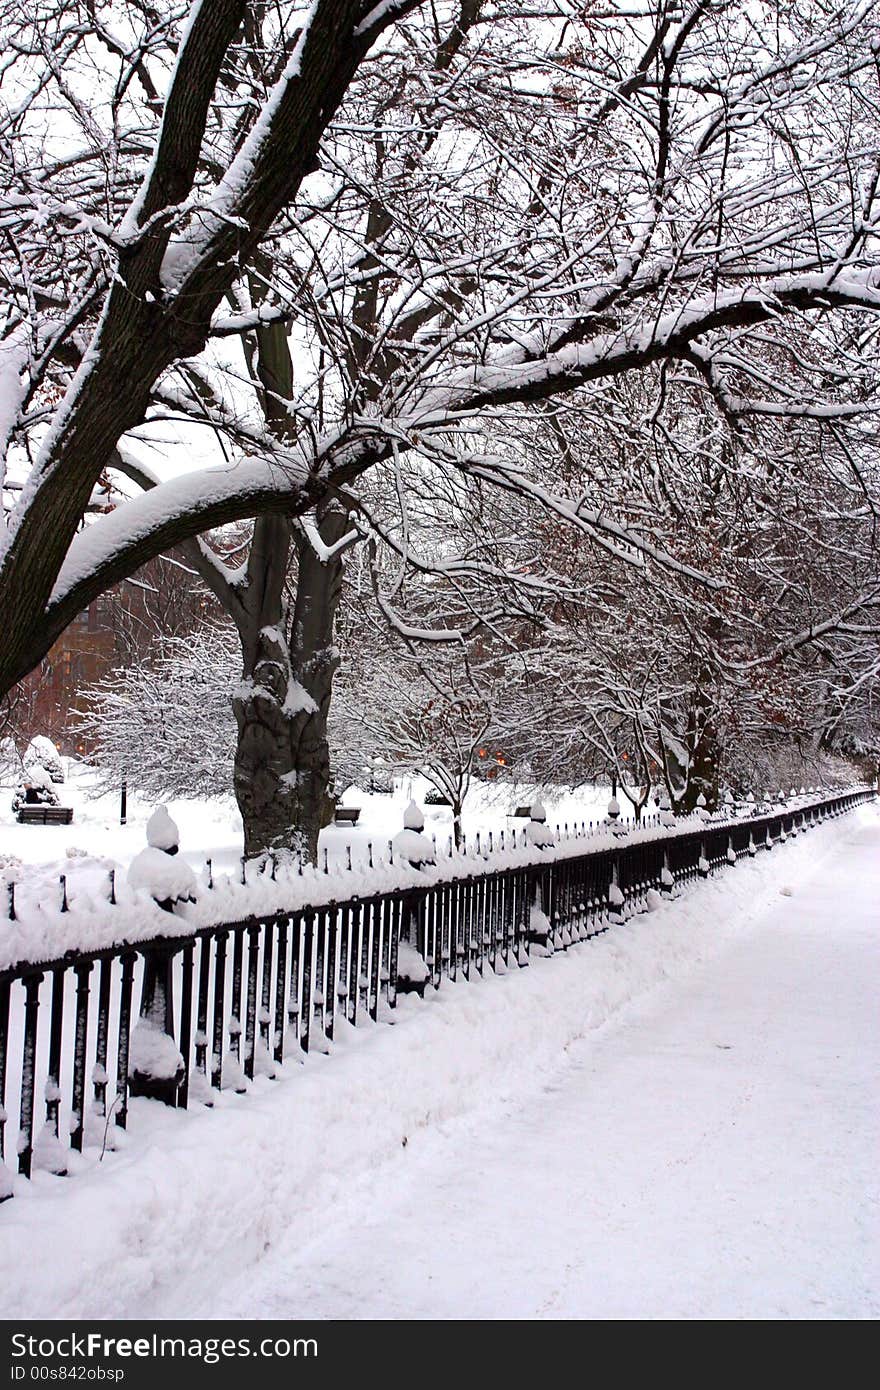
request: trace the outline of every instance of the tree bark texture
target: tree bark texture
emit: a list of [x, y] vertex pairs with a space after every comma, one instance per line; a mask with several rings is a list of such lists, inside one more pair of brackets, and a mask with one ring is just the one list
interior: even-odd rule
[[[283, 594], [289, 538], [280, 533], [282, 518], [266, 517], [257, 522], [250, 560], [255, 580], [249, 585], [247, 616], [240, 624], [244, 659], [243, 683], [232, 700], [239, 732], [234, 771], [235, 792], [244, 825], [244, 850], [248, 858], [267, 853], [300, 855], [309, 863], [316, 860], [319, 831], [331, 818], [335, 803], [330, 791], [330, 758], [327, 731], [333, 677], [339, 664], [332, 633], [342, 585], [343, 565], [341, 555], [322, 561], [305, 538], [298, 539], [299, 569], [292, 617]], [[319, 523], [320, 536], [329, 547], [345, 533], [346, 513], [332, 510]], [[254, 582], [262, 570], [263, 583]]]

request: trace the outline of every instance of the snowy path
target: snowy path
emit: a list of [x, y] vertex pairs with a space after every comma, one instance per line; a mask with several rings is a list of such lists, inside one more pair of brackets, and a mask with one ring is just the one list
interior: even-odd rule
[[99, 1146], [70, 1157], [72, 1178], [15, 1179], [15, 1199], [0, 1208], [0, 1318], [545, 1317], [875, 1317], [880, 1229], [870, 1195], [876, 1190], [878, 1038], [876, 1000], [880, 978], [880, 805], [874, 804], [740, 864], [651, 912], [529, 968], [399, 1001], [394, 1026], [338, 1027], [332, 1056], [290, 1054], [278, 1079], [256, 1078], [247, 1096], [224, 1090], [212, 1109], [172, 1110], [144, 1099], [132, 1102], [129, 1131], [102, 1160]]
[[187, 1316], [395, 1318], [589, 1317], [852, 1318], [876, 1316], [880, 1238], [876, 1208], [878, 996], [880, 953], [880, 823], [853, 827], [804, 892], [781, 897], [761, 925], [679, 983], [665, 986], [571, 1048], [556, 1081], [508, 1111], [485, 1133], [477, 1120], [416, 1135], [382, 1171], [380, 1190], [371, 1212], [341, 1208], [321, 1237], [296, 1245], [283, 1237], [256, 1266], [187, 1307]]

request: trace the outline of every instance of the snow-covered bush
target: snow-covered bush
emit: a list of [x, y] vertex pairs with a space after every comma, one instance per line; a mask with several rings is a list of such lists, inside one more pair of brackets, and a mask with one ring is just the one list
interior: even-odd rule
[[451, 806], [450, 798], [444, 793], [434, 788], [429, 788], [426, 792], [424, 798], [425, 804], [429, 806]]
[[6, 737], [0, 739], [0, 783], [7, 784], [20, 782], [23, 772], [23, 764], [13, 739]]
[[143, 794], [156, 800], [181, 796], [206, 798], [230, 792], [237, 735], [230, 694], [242, 674], [240, 646], [234, 628], [207, 624], [186, 638], [166, 637], [152, 662], [142, 661], [112, 675], [92, 692], [90, 708], [77, 719], [77, 728], [89, 739], [98, 775], [96, 791], [116, 790], [123, 777]]
[[59, 806], [59, 796], [55, 789], [50, 772], [38, 764], [34, 764], [27, 772], [23, 781], [16, 790], [12, 800], [12, 810], [15, 814], [25, 805]]
[[26, 773], [31, 774], [35, 768], [41, 767], [46, 770], [54, 783], [59, 784], [64, 782], [65, 778], [62, 762], [57, 749], [52, 740], [45, 736], [37, 735], [32, 739], [25, 752], [23, 760], [23, 765]]

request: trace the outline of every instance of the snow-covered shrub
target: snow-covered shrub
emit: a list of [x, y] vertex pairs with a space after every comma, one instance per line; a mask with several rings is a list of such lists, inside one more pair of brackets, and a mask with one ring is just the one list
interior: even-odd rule
[[0, 739], [0, 783], [5, 784], [21, 782], [23, 773], [23, 764], [13, 739], [7, 737]]
[[95, 790], [100, 793], [117, 790], [123, 776], [144, 795], [157, 800], [180, 796], [209, 798], [230, 791], [237, 734], [230, 693], [241, 676], [241, 647], [235, 629], [211, 623], [184, 638], [170, 637], [163, 639], [158, 655], [110, 675], [90, 693], [90, 708], [75, 720], [76, 729], [88, 738], [94, 749], [93, 759], [98, 772]]
[[45, 768], [53, 783], [60, 784], [65, 780], [63, 765], [57, 749], [53, 742], [46, 736], [38, 735], [32, 739], [25, 752], [23, 760], [23, 764], [26, 774], [31, 775], [36, 768]]
[[424, 799], [425, 804], [429, 806], [442, 806], [447, 807], [451, 805], [449, 797], [435, 788], [429, 788], [425, 794]]
[[12, 810], [15, 814], [25, 805], [59, 806], [59, 796], [55, 789], [49, 771], [38, 764], [33, 764], [27, 772], [25, 778], [16, 790], [12, 800]]

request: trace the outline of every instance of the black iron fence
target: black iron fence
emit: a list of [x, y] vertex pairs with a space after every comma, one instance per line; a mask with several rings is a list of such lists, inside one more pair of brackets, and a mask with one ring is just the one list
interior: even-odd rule
[[[534, 955], [565, 949], [650, 906], [648, 894], [667, 894], [746, 855], [754, 855], [872, 798], [874, 790], [859, 790], [740, 821], [703, 824], [582, 853], [546, 851], [546, 860], [495, 870], [477, 860], [466, 876], [199, 929], [192, 936], [165, 938], [0, 969], [0, 1200], [11, 1194], [10, 1161], [28, 1178], [35, 1167], [61, 1174], [68, 1170], [70, 1150], [112, 1144], [113, 1128], [127, 1126], [130, 1095], [148, 1095], [185, 1108], [195, 1100], [206, 1104], [221, 1087], [243, 1090], [256, 1073], [272, 1076], [288, 1057], [326, 1046], [340, 1022], [378, 1021], [396, 1005], [399, 992], [439, 987], [442, 977], [467, 979], [527, 966]], [[10, 1145], [11, 1118], [17, 1118], [17, 1139]]]

